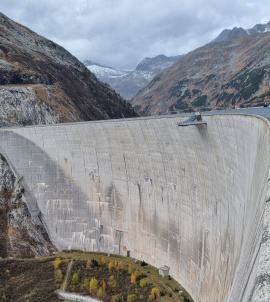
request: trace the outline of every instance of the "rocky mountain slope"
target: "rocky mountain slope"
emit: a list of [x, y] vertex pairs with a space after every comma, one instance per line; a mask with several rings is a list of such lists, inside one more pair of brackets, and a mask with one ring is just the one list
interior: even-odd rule
[[101, 119], [130, 117], [137, 116], [133, 109], [114, 91], [107, 85], [101, 82], [80, 62], [65, 49], [51, 41], [46, 39], [27, 28], [17, 23], [0, 13], [0, 126], [24, 125], [82, 121]]
[[153, 115], [200, 110], [223, 109], [231, 108], [235, 105], [252, 106], [262, 105], [264, 101], [269, 102], [270, 94], [270, 32], [254, 34], [223, 40], [224, 41], [210, 43], [191, 52], [186, 55], [170, 67], [166, 69], [155, 77], [146, 88], [142, 89], [132, 101], [132, 105], [146, 115]]
[[56, 251], [49, 239], [46, 231], [41, 222], [37, 223], [32, 220], [27, 208], [25, 201], [24, 203], [25, 195], [24, 197], [25, 190], [17, 176], [14, 173], [4, 157], [0, 153], [0, 231], [0, 258], [13, 257], [32, 257], [41, 256]]
[[159, 55], [153, 58], [146, 58], [138, 64], [134, 71], [123, 71], [119, 70], [93, 62], [89, 60], [84, 61], [84, 63], [87, 67], [90, 70], [102, 81], [108, 84], [125, 99], [130, 100], [138, 93], [138, 91], [148, 85], [151, 80], [159, 73], [163, 70], [171, 65], [175, 62], [182, 57], [181, 55], [168, 57], [164, 55]]
[[235, 27], [231, 30], [227, 29], [223, 30], [212, 42], [217, 42], [222, 41], [226, 39], [234, 38], [238, 37], [245, 36], [252, 34], [261, 33], [265, 32], [270, 31], [270, 22], [266, 23], [268, 24], [256, 24], [253, 28], [249, 29], [244, 29], [241, 27]]

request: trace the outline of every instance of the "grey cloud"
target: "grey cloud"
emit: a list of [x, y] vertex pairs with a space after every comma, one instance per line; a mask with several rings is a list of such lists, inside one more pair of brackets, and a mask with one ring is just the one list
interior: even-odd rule
[[145, 56], [152, 57], [159, 54], [174, 55], [186, 53], [211, 41], [223, 28], [231, 28], [235, 26], [250, 27], [268, 18], [267, 13], [270, 4], [265, 0], [245, 0], [210, 0], [206, 1], [198, 0], [183, 1], [177, 0], [166, 1], [162, 0], [98, 0], [64, 0], [43, 0], [39, 1], [33, 0], [1, 0], [1, 11], [9, 17], [42, 35], [60, 44], [81, 60], [88, 59], [114, 67], [124, 69], [133, 69]]

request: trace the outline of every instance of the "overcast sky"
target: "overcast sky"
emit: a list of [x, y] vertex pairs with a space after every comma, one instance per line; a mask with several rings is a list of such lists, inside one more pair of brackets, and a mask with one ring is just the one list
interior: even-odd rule
[[15, 21], [28, 27], [37, 33], [61, 45], [82, 61], [87, 59], [119, 69], [130, 70], [134, 69], [139, 62], [146, 57], [153, 57], [160, 54], [164, 54], [168, 56], [184, 54], [211, 41], [225, 28], [230, 29], [237, 27], [250, 28], [259, 23], [267, 23], [270, 19], [270, 0], [264, 0], [18, 0], [1, 0], [1, 12]]

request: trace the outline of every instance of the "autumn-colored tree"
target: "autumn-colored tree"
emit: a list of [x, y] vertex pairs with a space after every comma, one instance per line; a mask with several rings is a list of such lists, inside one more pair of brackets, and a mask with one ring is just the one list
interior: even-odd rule
[[111, 260], [108, 265], [108, 269], [111, 270], [113, 268], [114, 264]]
[[55, 273], [55, 279], [58, 281], [62, 281], [63, 277], [62, 271], [59, 269], [57, 269]]
[[135, 284], [136, 282], [136, 276], [133, 274], [132, 273], [130, 279], [131, 277], [131, 284]]
[[89, 291], [90, 294], [93, 295], [96, 293], [98, 286], [98, 280], [94, 277], [93, 277], [90, 282]]
[[99, 256], [98, 259], [98, 265], [100, 266], [105, 264], [106, 262], [105, 257], [103, 256]]
[[136, 283], [137, 279], [140, 274], [138, 270], [136, 269], [134, 273], [131, 274], [131, 283], [134, 284]]
[[128, 270], [128, 274], [130, 274], [131, 276], [133, 268], [132, 267], [131, 263], [130, 262]]
[[121, 296], [119, 295], [113, 295], [111, 298], [111, 302], [118, 302], [121, 298]]
[[124, 269], [124, 266], [123, 262], [118, 262], [116, 267], [116, 271], [119, 271], [120, 269]]
[[91, 261], [89, 258], [86, 263], [86, 268], [89, 269], [90, 269], [91, 265]]
[[55, 269], [57, 269], [61, 262], [61, 259], [59, 258], [55, 258], [54, 262], [53, 263]]
[[116, 286], [116, 281], [113, 275], [112, 274], [109, 278], [108, 285], [113, 288], [117, 287]]
[[152, 301], [158, 299], [160, 295], [158, 289], [156, 288], [152, 288], [151, 292], [149, 296], [149, 300]]
[[136, 295], [134, 294], [130, 294], [129, 296], [128, 294], [127, 301], [127, 302], [131, 302], [134, 301], [135, 297], [136, 299]]
[[106, 260], [105, 257], [102, 257], [101, 260], [101, 265], [105, 265], [106, 264]]
[[147, 283], [146, 280], [147, 279], [141, 279], [140, 282], [140, 287], [145, 287]]
[[101, 286], [98, 290], [97, 295], [98, 298], [102, 300], [106, 297], [106, 293]]
[[102, 287], [105, 292], [106, 290], [106, 283], [103, 279]]
[[158, 289], [156, 289], [155, 294], [156, 299], [159, 299], [160, 297], [160, 293]]
[[88, 289], [90, 285], [90, 283], [88, 279], [85, 279], [83, 284], [83, 288]]
[[79, 283], [79, 278], [77, 273], [74, 273], [72, 277], [72, 282], [71, 280], [72, 285], [77, 286]]

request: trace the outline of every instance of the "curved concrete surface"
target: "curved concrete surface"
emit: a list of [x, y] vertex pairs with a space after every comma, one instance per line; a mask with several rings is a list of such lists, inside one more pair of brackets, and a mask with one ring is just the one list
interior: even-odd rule
[[0, 151], [6, 158], [25, 187], [29, 198], [25, 198], [34, 219], [41, 217], [54, 244], [60, 249], [75, 249], [101, 251], [120, 254], [142, 259], [156, 267], [169, 266], [171, 275], [185, 287], [196, 301], [269, 301], [270, 278], [268, 269], [270, 256], [268, 221], [268, 187], [270, 131], [268, 119], [262, 117], [234, 112], [236, 115], [204, 115], [203, 119], [208, 125], [178, 127], [177, 123], [187, 118], [178, 116], [170, 116], [47, 126], [6, 129], [0, 129]]

